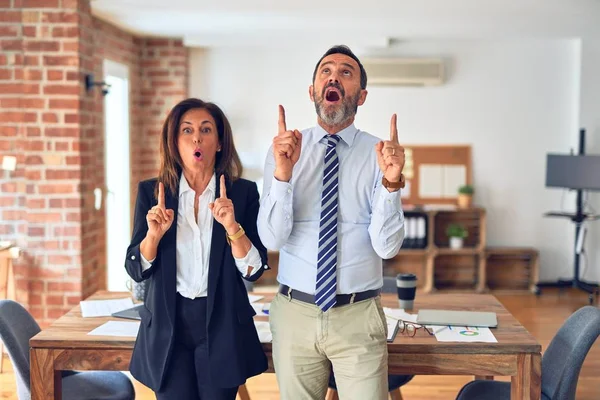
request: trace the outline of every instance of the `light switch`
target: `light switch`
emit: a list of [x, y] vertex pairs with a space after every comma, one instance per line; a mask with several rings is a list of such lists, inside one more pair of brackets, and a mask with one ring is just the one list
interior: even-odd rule
[[98, 188], [96, 188], [95, 190], [94, 188], [95, 204], [95, 208], [96, 210], [100, 210], [102, 203], [102, 189]]
[[15, 171], [16, 167], [16, 157], [12, 156], [4, 156], [2, 162], [2, 169], [9, 171]]

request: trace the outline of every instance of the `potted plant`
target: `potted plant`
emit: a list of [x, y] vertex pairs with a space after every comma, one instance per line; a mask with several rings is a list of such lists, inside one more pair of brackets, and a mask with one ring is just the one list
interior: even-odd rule
[[472, 185], [471, 185], [465, 184], [467, 185], [460, 186], [458, 190], [458, 204], [459, 208], [470, 208], [472, 205], [472, 198], [474, 191], [474, 189]]
[[455, 249], [459, 249], [463, 247], [463, 239], [467, 237], [468, 233], [466, 228], [462, 225], [454, 223], [447, 226], [446, 233], [449, 238], [449, 242], [450, 248]]

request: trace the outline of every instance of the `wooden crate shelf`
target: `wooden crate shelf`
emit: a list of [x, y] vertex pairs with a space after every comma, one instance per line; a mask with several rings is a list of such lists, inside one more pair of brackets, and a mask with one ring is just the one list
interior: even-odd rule
[[476, 287], [478, 279], [478, 258], [471, 254], [458, 254], [454, 255], [448, 254], [436, 255], [434, 263], [434, 280], [436, 289], [471, 289]]
[[529, 290], [536, 294], [536, 286], [538, 281], [539, 269], [539, 255], [537, 249], [526, 247], [491, 247], [486, 249], [486, 264], [487, 286], [493, 290]]
[[[485, 290], [485, 282], [480, 279], [485, 276], [486, 213], [483, 208], [474, 207], [467, 209], [420, 211], [405, 212], [405, 217], [426, 216], [427, 223], [426, 238], [427, 246], [422, 249], [402, 248], [397, 256], [390, 260], [384, 261], [384, 275], [393, 276], [399, 273], [412, 272], [417, 275], [420, 287], [427, 293], [437, 289], [469, 289], [481, 292]], [[462, 249], [453, 249], [449, 247], [449, 241], [446, 235], [446, 227], [452, 223], [459, 223], [467, 228], [468, 234]], [[415, 267], [415, 257], [407, 258], [411, 254], [421, 254], [419, 261], [420, 269]]]
[[445, 248], [437, 248], [435, 253], [439, 256], [448, 255], [478, 255], [481, 253], [481, 249], [477, 248], [463, 248], [459, 249]]
[[464, 247], [482, 249], [485, 245], [486, 238], [485, 213], [483, 209], [479, 208], [450, 211], [441, 211], [435, 212], [433, 219], [434, 219], [432, 234], [435, 247], [440, 248], [449, 248], [449, 239], [446, 234], [446, 228], [451, 224], [457, 223], [462, 225], [467, 229], [468, 235], [464, 240]]

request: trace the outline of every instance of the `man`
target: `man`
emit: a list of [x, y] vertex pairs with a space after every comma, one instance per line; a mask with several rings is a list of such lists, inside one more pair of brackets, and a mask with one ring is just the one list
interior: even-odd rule
[[367, 75], [361, 63], [347, 46], [335, 46], [328, 50], [316, 65], [309, 93], [317, 112], [317, 126], [301, 132], [287, 129], [283, 107], [279, 106], [279, 131], [266, 158], [264, 178], [264, 188], [258, 219], [259, 236], [267, 248], [280, 250], [278, 280], [281, 286], [270, 308], [270, 320], [273, 337], [273, 358], [282, 400], [324, 399], [332, 366], [341, 399], [387, 399], [387, 326], [380, 302], [380, 289], [382, 285], [382, 260], [396, 256], [404, 237], [404, 218], [400, 202], [400, 189], [403, 185], [404, 149], [398, 144], [395, 114], [391, 118], [390, 139], [383, 142], [353, 125], [358, 106], [365, 103], [367, 95]]

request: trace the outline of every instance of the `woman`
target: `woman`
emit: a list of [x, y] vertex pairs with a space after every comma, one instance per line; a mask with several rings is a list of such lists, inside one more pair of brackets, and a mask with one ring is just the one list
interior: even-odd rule
[[267, 362], [253, 322], [254, 311], [250, 304], [242, 277], [250, 281], [258, 279], [266, 267], [266, 250], [258, 237], [256, 223], [259, 205], [257, 184], [240, 178], [242, 167], [234, 146], [230, 123], [217, 105], [196, 99], [187, 99], [176, 105], [165, 120], [161, 136], [159, 177], [139, 183], [132, 240], [127, 252], [125, 265], [128, 273], [136, 283], [148, 279], [145, 307], [140, 309], [141, 323], [129, 369], [134, 377], [155, 391], [158, 400], [169, 399], [234, 400], [239, 386], [249, 377], [262, 373], [267, 369]]

